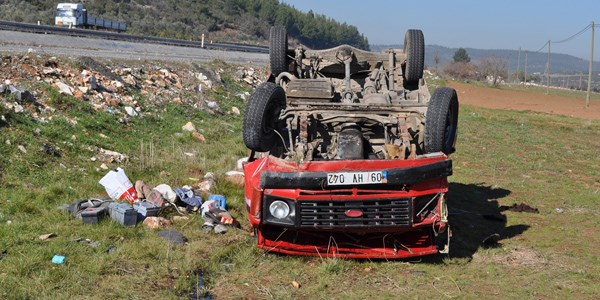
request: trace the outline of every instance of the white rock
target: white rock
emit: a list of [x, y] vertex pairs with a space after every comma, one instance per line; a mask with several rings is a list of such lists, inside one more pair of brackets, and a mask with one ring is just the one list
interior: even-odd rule
[[240, 115], [241, 114], [239, 109], [237, 107], [233, 106], [231, 110], [233, 114], [238, 115]]
[[90, 90], [89, 89], [88, 87], [80, 87], [82, 86], [78, 87], [78, 89], [84, 94], [88, 94], [86, 93]]
[[128, 115], [132, 116], [136, 116], [138, 115], [137, 111], [132, 107], [128, 106], [126, 107], [125, 108], [125, 109]]
[[24, 111], [24, 107], [21, 105], [15, 102], [13, 107], [15, 112], [18, 113], [20, 113]]
[[183, 126], [182, 125], [182, 130], [189, 132], [193, 132], [196, 131], [196, 128], [194, 124], [190, 121], [188, 122]]
[[107, 170], [110, 168], [104, 163], [102, 164], [101, 164], [100, 168], [103, 170]]
[[219, 106], [217, 102], [215, 101], [207, 101], [206, 103], [208, 107], [208, 108], [213, 109], [219, 109]]
[[72, 89], [72, 88], [64, 83], [59, 81], [54, 84], [59, 88], [61, 93], [66, 94], [72, 96], [73, 96]]
[[26, 148], [22, 145], [18, 145], [18, 147], [19, 151], [20, 151], [25, 154], [27, 153], [27, 152]]

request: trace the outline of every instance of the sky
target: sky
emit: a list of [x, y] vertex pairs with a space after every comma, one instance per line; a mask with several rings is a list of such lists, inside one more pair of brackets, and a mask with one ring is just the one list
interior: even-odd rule
[[[575, 0], [569, 1], [561, 0], [501, 0], [491, 1], [459, 0], [402, 1], [398, 0], [346, 0], [342, 1], [324, 0], [279, 0], [305, 12], [312, 9], [314, 13], [322, 14], [341, 22], [356, 26], [360, 32], [368, 38], [370, 44], [402, 44], [405, 31], [413, 28], [423, 30], [426, 44], [434, 44], [454, 48], [460, 47], [484, 49], [519, 49], [537, 51], [545, 45], [548, 40], [561, 41], [577, 33], [593, 21], [600, 25], [600, 0]], [[591, 29], [567, 43], [551, 43], [551, 52], [569, 54], [588, 60], [590, 56], [591, 38]], [[594, 60], [600, 60], [600, 26], [596, 26]], [[549, 51], [545, 47], [542, 52]]]

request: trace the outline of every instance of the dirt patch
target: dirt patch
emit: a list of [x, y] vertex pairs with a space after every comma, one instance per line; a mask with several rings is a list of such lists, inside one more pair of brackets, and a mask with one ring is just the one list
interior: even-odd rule
[[459, 97], [460, 104], [468, 104], [487, 108], [504, 109], [523, 111], [532, 111], [564, 115], [580, 118], [589, 119], [600, 119], [600, 102], [591, 100], [589, 108], [585, 108], [585, 99], [579, 99], [568, 97], [553, 95], [547, 95], [540, 93], [521, 91], [502, 90], [494, 88], [477, 86], [470, 84], [455, 82], [450, 82], [449, 86], [456, 89]]
[[477, 260], [487, 262], [492, 262], [505, 265], [512, 266], [520, 265], [527, 266], [536, 266], [549, 263], [545, 258], [541, 256], [535, 251], [528, 248], [518, 247], [516, 248], [508, 249], [502, 253], [494, 254], [490, 256], [485, 256], [484, 254], [476, 253], [474, 256], [474, 260]]

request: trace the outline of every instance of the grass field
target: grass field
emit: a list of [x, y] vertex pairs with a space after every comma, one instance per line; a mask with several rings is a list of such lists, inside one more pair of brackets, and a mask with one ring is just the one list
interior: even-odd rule
[[[187, 298], [201, 273], [206, 284], [205, 292], [217, 298], [290, 299], [438, 298], [473, 299], [505, 298], [516, 299], [600, 299], [600, 238], [596, 231], [600, 225], [600, 122], [552, 115], [486, 109], [469, 106], [461, 106], [457, 152], [453, 156], [454, 174], [450, 179], [449, 210], [453, 233], [450, 256], [435, 256], [416, 261], [379, 261], [326, 259], [283, 256], [259, 251], [247, 228], [242, 189], [225, 181], [223, 173], [234, 168], [236, 160], [247, 153], [241, 138], [241, 116], [209, 114], [174, 104], [166, 104], [124, 126], [111, 113], [90, 111], [82, 102], [53, 93], [52, 105], [63, 109], [46, 124], [35, 123], [30, 116], [0, 109], [5, 121], [0, 121], [0, 299], [130, 298], [135, 299]], [[233, 230], [219, 236], [201, 231], [201, 218], [197, 215], [173, 226], [190, 240], [186, 245], [171, 247], [151, 230], [142, 227], [123, 228], [107, 219], [97, 226], [87, 226], [56, 209], [59, 205], [79, 199], [104, 195], [104, 189], [97, 182], [106, 171], [96, 171], [99, 163], [90, 161], [89, 144], [129, 154], [130, 161], [122, 165], [131, 179], [142, 179], [152, 185], [167, 183], [174, 187], [195, 183], [191, 179], [211, 170], [219, 177], [216, 192], [227, 196], [230, 211], [244, 225], [244, 230]], [[245, 88], [232, 84], [211, 94], [226, 109], [234, 105], [243, 108], [245, 103], [239, 98], [227, 96]], [[181, 126], [191, 120], [206, 133], [207, 143], [197, 143], [190, 135], [180, 134]], [[539, 214], [505, 211], [500, 207], [523, 203], [539, 209]], [[498, 234], [499, 244], [484, 248], [482, 241], [491, 234]], [[55, 254], [66, 255], [65, 265], [52, 265], [51, 260]], [[101, 246], [96, 248], [76, 240], [81, 238], [99, 241]], [[58, 237], [45, 241], [37, 240], [38, 235], [55, 232]], [[58, 150], [60, 156], [42, 150], [45, 143]], [[154, 156], [140, 150], [152, 144]], [[18, 144], [26, 147], [27, 154], [18, 150]], [[117, 251], [106, 253], [113, 245]]]

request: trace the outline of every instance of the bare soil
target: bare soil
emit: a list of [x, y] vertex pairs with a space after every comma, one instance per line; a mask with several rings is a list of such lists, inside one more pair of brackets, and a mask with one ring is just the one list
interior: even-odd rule
[[455, 88], [458, 94], [460, 103], [489, 108], [514, 110], [523, 111], [532, 111], [564, 115], [586, 119], [600, 119], [600, 102], [591, 100], [589, 108], [585, 108], [585, 99], [553, 95], [548, 95], [541, 93], [521, 91], [505, 90], [495, 88], [479, 86], [457, 82], [450, 82], [449, 86]]

